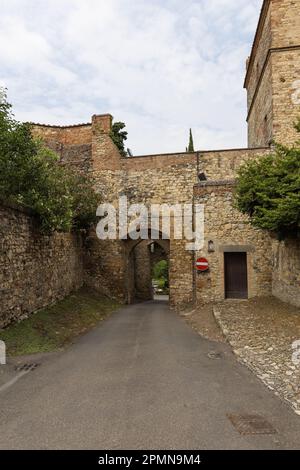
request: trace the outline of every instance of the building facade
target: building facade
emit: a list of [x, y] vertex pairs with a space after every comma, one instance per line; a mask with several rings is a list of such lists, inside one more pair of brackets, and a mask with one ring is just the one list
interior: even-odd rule
[[[91, 123], [77, 126], [50, 126], [35, 124], [33, 131], [60, 155], [61, 163], [74, 166], [93, 175], [96, 189], [102, 201], [116, 204], [121, 196], [127, 196], [129, 203], [160, 204], [205, 204], [205, 221], [204, 248], [197, 252], [186, 251], [186, 240], [177, 240], [171, 235], [169, 240], [160, 240], [160, 246], [169, 262], [170, 305], [180, 308], [197, 303], [216, 301], [226, 298], [247, 298], [270, 295], [274, 285], [274, 253], [277, 249], [276, 243], [268, 233], [251, 227], [248, 218], [238, 212], [232, 204], [235, 177], [238, 169], [242, 163], [270, 152], [270, 145], [274, 139], [289, 144], [297, 139], [292, 125], [300, 111], [300, 0], [264, 0], [263, 6], [250, 57], [247, 62], [245, 85], [248, 96], [248, 112], [249, 148], [131, 157], [122, 157], [110, 137], [112, 115], [93, 115]], [[147, 243], [136, 240], [99, 240], [93, 230], [85, 241], [85, 282], [90, 286], [128, 302], [151, 296], [151, 238]], [[295, 256], [292, 302], [300, 305], [298, 287], [300, 280], [299, 257]], [[209, 261], [209, 271], [199, 274], [195, 268], [196, 258], [203, 256]], [[281, 297], [289, 300], [289, 283], [286, 281]]]

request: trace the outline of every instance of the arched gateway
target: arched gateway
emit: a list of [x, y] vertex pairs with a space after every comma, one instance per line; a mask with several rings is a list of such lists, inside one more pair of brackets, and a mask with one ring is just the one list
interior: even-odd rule
[[127, 279], [127, 302], [131, 303], [150, 300], [154, 299], [153, 272], [155, 264], [160, 261], [165, 260], [169, 263], [170, 247], [170, 241], [165, 239], [158, 239], [154, 240], [150, 239], [148, 240], [129, 240], [125, 242], [126, 246], [127, 270], [126, 281]]
[[[77, 166], [83, 171], [92, 172], [96, 182], [96, 190], [100, 193], [102, 201], [118, 206], [120, 197], [126, 196], [128, 204], [144, 204], [148, 209], [153, 205], [181, 206], [190, 205], [195, 219], [197, 205], [204, 205], [205, 215], [204, 245], [199, 251], [188, 251], [186, 238], [178, 239], [174, 236], [174, 227], [178, 227], [179, 219], [172, 215], [170, 238], [164, 241], [162, 236], [156, 237], [168, 256], [170, 306], [181, 308], [200, 302], [224, 299], [226, 294], [224, 273], [225, 253], [244, 252], [247, 263], [248, 277], [247, 295], [251, 297], [257, 295], [268, 295], [271, 291], [271, 241], [267, 234], [250, 228], [246, 218], [232, 207], [232, 190], [237, 169], [242, 162], [268, 152], [266, 148], [144, 156], [128, 158], [121, 156], [110, 137], [112, 119], [111, 115], [93, 116], [91, 124], [72, 127], [58, 127], [36, 126], [34, 131], [43, 136], [47, 143], [59, 153], [62, 163]], [[146, 241], [127, 239], [99, 240], [94, 229], [84, 241], [85, 283], [125, 302], [150, 298], [150, 274], [151, 254], [148, 249], [153, 240], [150, 235]], [[199, 274], [196, 269], [196, 261], [199, 256], [203, 256], [209, 260], [209, 271]], [[206, 175], [206, 181], [199, 181], [199, 173]]]
[[[251, 297], [270, 294], [272, 289], [272, 241], [266, 233], [252, 228], [245, 217], [232, 206], [232, 191], [237, 170], [243, 162], [270, 152], [269, 144], [273, 139], [289, 144], [296, 140], [297, 136], [292, 124], [299, 114], [299, 95], [300, 35], [298, 23], [294, 19], [300, 16], [300, 3], [287, 0], [264, 0], [260, 18], [250, 58], [247, 62], [245, 85], [248, 95], [248, 131], [250, 148], [134, 157], [122, 157], [110, 137], [112, 118], [109, 114], [93, 116], [91, 123], [75, 126], [53, 126], [35, 125], [33, 131], [60, 155], [63, 164], [77, 166], [81, 171], [93, 173], [96, 183], [96, 188], [106, 203], [117, 203], [120, 196], [126, 196], [130, 204], [191, 204], [195, 210], [198, 203], [205, 206], [205, 223], [204, 246], [196, 252], [186, 251], [186, 241], [170, 238], [168, 243], [170, 298], [171, 305], [177, 307], [191, 303], [221, 300], [230, 295]], [[85, 241], [84, 253], [86, 283], [124, 301], [131, 301], [142, 287], [132, 283], [136, 270], [140, 268], [132, 262], [134, 246], [128, 240], [98, 240], [94, 231]], [[195, 260], [200, 256], [208, 260], [209, 270], [202, 273], [196, 273]]]

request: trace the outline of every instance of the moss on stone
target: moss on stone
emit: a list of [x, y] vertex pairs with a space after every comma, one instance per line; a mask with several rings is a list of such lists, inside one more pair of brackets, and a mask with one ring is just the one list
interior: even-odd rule
[[6, 342], [8, 356], [24, 355], [45, 352], [50, 352], [60, 350], [69, 344], [78, 336], [86, 332], [103, 320], [111, 313], [118, 308], [119, 304], [112, 300], [102, 296], [98, 293], [85, 289], [81, 290], [52, 305], [33, 314], [27, 319], [12, 325], [0, 332], [0, 339]]

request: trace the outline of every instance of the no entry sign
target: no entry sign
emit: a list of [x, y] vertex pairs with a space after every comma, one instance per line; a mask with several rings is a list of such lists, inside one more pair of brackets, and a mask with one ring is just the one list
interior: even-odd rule
[[198, 258], [196, 262], [196, 267], [199, 272], [203, 272], [208, 271], [209, 267], [209, 264], [207, 259], [205, 258]]

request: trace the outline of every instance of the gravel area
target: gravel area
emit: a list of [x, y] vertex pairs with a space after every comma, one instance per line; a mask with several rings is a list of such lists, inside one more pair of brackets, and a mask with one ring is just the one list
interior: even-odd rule
[[[300, 340], [300, 309], [292, 306], [271, 297], [262, 299], [255, 299], [247, 301], [225, 301], [214, 306], [214, 314], [224, 334], [233, 348], [234, 352], [240, 359], [245, 364], [277, 395], [288, 402], [292, 406], [296, 413], [300, 415], [300, 365], [293, 362], [293, 343]], [[300, 359], [300, 352], [298, 358]]]
[[197, 307], [198, 308], [189, 313], [183, 313], [182, 315], [190, 326], [202, 336], [210, 340], [218, 342], [226, 342], [226, 340], [219, 325], [216, 320], [213, 311], [213, 304], [205, 304]]

